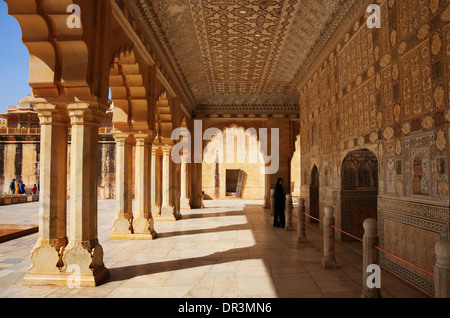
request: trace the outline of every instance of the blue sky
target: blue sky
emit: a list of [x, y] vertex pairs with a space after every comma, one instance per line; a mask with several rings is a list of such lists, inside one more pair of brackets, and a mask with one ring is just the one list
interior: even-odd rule
[[16, 19], [8, 14], [7, 4], [2, 0], [0, 0], [0, 61], [2, 61], [2, 66], [0, 69], [0, 113], [6, 112], [7, 106], [16, 105], [21, 98], [31, 93], [31, 89], [28, 83], [29, 69], [29, 54], [27, 48], [22, 42], [22, 35], [20, 27]]

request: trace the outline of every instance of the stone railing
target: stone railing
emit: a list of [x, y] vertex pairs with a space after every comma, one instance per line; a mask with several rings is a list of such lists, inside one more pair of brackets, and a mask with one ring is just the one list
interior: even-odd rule
[[3, 205], [15, 204], [22, 203], [37, 201], [39, 201], [39, 195], [37, 194], [33, 194], [29, 195], [25, 194], [5, 194], [7, 195], [0, 196], [0, 206]]
[[[361, 239], [350, 234], [335, 226], [334, 221], [334, 210], [332, 206], [326, 206], [324, 209], [324, 219], [315, 219], [323, 224], [323, 269], [336, 268], [335, 249], [335, 239], [334, 230], [340, 231], [362, 242], [363, 269], [362, 267], [363, 279], [362, 298], [380, 298], [381, 296], [380, 272], [379, 255], [380, 252], [386, 253], [403, 262], [432, 277], [434, 281], [434, 294], [435, 298], [450, 298], [450, 240], [440, 240], [435, 245], [435, 263], [433, 272], [428, 271], [383, 249], [378, 246], [378, 228], [377, 220], [370, 218], [365, 219], [363, 224], [364, 232], [363, 238]], [[297, 243], [303, 243], [308, 242], [305, 231], [304, 225], [306, 224], [304, 215], [315, 218], [305, 212], [304, 205], [305, 200], [302, 198], [298, 198], [298, 210]], [[386, 293], [388, 290], [383, 289]]]
[[[0, 128], [0, 135], [40, 135], [40, 128]], [[111, 134], [111, 132], [113, 128], [109, 127], [99, 127], [98, 132], [100, 134]], [[70, 133], [70, 127], [69, 129], [69, 135]]]
[[40, 133], [40, 128], [0, 128], [0, 134], [9, 135], [39, 135]]

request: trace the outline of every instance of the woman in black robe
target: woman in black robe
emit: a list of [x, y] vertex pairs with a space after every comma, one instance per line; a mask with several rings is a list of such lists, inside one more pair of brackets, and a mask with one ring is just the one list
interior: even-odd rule
[[275, 198], [274, 217], [274, 221], [273, 226], [275, 227], [279, 227], [284, 228], [285, 226], [285, 198], [283, 186], [282, 187], [283, 179], [279, 178], [276, 185], [275, 190]]

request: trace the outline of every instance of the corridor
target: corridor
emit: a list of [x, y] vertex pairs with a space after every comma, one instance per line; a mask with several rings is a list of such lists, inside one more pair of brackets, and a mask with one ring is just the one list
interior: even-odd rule
[[[321, 266], [321, 233], [309, 227], [305, 228], [310, 242], [303, 244], [296, 244], [296, 232], [272, 227], [271, 211], [260, 208], [262, 201], [225, 200], [221, 201], [205, 201], [205, 209], [182, 210], [182, 220], [173, 222], [156, 220], [154, 226], [158, 236], [155, 240], [143, 241], [137, 240], [119, 241], [109, 240], [115, 213], [115, 200], [99, 200], [98, 238], [104, 249], [104, 261], [111, 274], [99, 287], [76, 288], [51, 286], [43, 287], [39, 286], [29, 287], [21, 285], [30, 264], [29, 257], [39, 234], [34, 234], [0, 244], [0, 298], [15, 297], [49, 298], [70, 297], [106, 298], [110, 297], [131, 298], [315, 298], [359, 298], [362, 290], [361, 257], [340, 244], [336, 243], [338, 270], [324, 270]], [[3, 224], [38, 224], [38, 202], [17, 205], [1, 206], [0, 217]], [[383, 270], [382, 275], [383, 298], [422, 298], [426, 296]], [[294, 209], [293, 225], [296, 229], [296, 209]]]

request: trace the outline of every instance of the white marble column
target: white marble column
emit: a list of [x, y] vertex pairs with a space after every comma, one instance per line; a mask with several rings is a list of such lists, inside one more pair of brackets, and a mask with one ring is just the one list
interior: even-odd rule
[[132, 145], [130, 133], [113, 133], [116, 143], [116, 178], [115, 182], [116, 186], [116, 216], [113, 223], [113, 230], [109, 239], [127, 239], [132, 233], [132, 221], [133, 217], [132, 210], [132, 175], [131, 171], [132, 167]]
[[68, 104], [71, 127], [70, 187], [70, 205], [69, 240], [68, 244], [64, 251], [62, 259], [66, 270], [75, 272], [80, 286], [94, 286], [108, 276], [109, 272], [103, 264], [103, 247], [98, 243], [97, 228], [97, 192], [98, 160], [98, 130], [101, 111], [107, 108], [95, 101]]
[[155, 219], [160, 216], [161, 211], [161, 154], [159, 150], [159, 146], [152, 146], [151, 170], [151, 185], [152, 183], [151, 192], [151, 207], [152, 215]]
[[171, 145], [166, 145], [162, 147], [163, 154], [162, 159], [162, 199], [161, 214], [161, 218], [168, 220], [176, 220], [175, 215], [175, 210], [171, 200], [172, 199], [171, 194], [171, 188], [172, 184], [171, 179], [171, 160], [170, 156], [172, 147]]
[[180, 190], [181, 192], [180, 205], [180, 209], [191, 209], [190, 205], [190, 201], [187, 197], [187, 160], [188, 154], [183, 154], [181, 157], [181, 172], [180, 170], [181, 178]]
[[154, 229], [154, 222], [151, 211], [151, 168], [151, 147], [154, 137], [153, 132], [134, 134], [136, 140], [135, 163], [135, 210], [133, 222], [133, 233], [141, 238], [146, 238], [151, 239], [156, 237], [156, 233]]
[[41, 128], [40, 151], [40, 189], [39, 212], [39, 233], [38, 240], [31, 253], [30, 266], [23, 281], [24, 285], [64, 284], [66, 277], [61, 273], [62, 263], [61, 257], [67, 243], [66, 228], [67, 182], [67, 156], [68, 134], [68, 119], [66, 110], [58, 110], [56, 105], [45, 103], [33, 105], [39, 116]]

